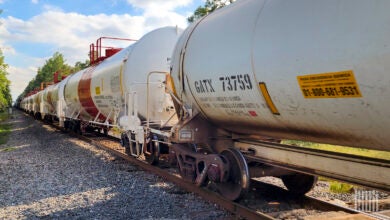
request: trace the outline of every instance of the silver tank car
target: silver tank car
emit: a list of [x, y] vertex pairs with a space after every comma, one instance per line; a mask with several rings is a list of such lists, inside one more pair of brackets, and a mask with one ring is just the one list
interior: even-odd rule
[[[178, 109], [185, 120], [195, 116], [198, 112], [215, 126], [237, 134], [259, 135], [277, 138], [294, 139], [390, 151], [390, 85], [390, 0], [336, 0], [324, 1], [302, 0], [291, 1], [277, 0], [241, 0], [202, 19], [185, 30], [174, 51], [171, 76], [173, 80], [176, 94], [182, 103]], [[197, 131], [183, 123], [177, 129], [177, 140], [196, 142]]]

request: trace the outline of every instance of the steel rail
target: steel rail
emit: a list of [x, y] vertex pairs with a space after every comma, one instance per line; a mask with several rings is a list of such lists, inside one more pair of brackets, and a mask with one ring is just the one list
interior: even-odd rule
[[187, 191], [192, 192], [200, 196], [206, 200], [213, 203], [217, 204], [221, 207], [230, 212], [234, 214], [239, 218], [252, 219], [265, 219], [263, 220], [275, 219], [268, 215], [261, 213], [257, 212], [237, 203], [231, 201], [224, 198], [216, 193], [203, 188], [198, 187], [194, 184], [186, 181], [178, 177], [173, 175], [166, 171], [158, 167], [154, 166], [130, 156], [129, 156], [109, 147], [106, 146], [90, 138], [80, 135], [74, 135], [82, 140], [92, 144], [101, 148], [108, 151], [114, 155], [123, 159], [139, 167], [144, 170], [155, 174], [159, 176], [167, 181], [171, 182], [183, 189]]
[[[337, 207], [340, 210], [349, 213], [354, 216], [361, 216], [362, 218], [367, 216], [370, 217], [381, 220], [386, 220], [389, 218], [385, 216], [381, 216], [380, 214], [372, 213], [368, 213], [350, 208], [335, 204], [329, 203], [323, 200], [310, 196], [306, 196], [306, 199], [310, 200], [310, 204], [311, 203], [319, 207], [329, 208], [331, 204], [333, 207]], [[344, 219], [349, 219], [346, 215], [346, 218]]]

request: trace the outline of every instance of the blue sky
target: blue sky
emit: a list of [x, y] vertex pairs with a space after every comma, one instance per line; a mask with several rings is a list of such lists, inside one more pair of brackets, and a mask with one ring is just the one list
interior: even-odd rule
[[11, 81], [11, 91], [14, 101], [24, 89], [28, 83], [36, 74], [38, 68], [44, 65], [45, 61], [51, 57], [56, 52], [63, 54], [68, 64], [73, 66], [75, 62], [88, 60], [89, 44], [102, 36], [109, 36], [138, 39], [147, 32], [160, 27], [172, 25], [184, 28], [187, 26], [186, 18], [199, 6], [204, 4], [204, 0], [0, 0], [0, 9], [4, 10], [0, 16], [0, 47], [5, 57], [5, 62], [9, 65], [8, 72], [8, 77]]

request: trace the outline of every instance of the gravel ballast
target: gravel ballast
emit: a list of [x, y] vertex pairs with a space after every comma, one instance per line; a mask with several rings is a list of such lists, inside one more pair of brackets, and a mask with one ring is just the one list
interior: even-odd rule
[[[7, 122], [12, 124], [12, 130], [8, 142], [0, 146], [0, 219], [235, 219], [236, 217], [213, 204], [209, 203], [192, 193], [188, 193], [174, 185], [152, 174], [145, 172], [137, 167], [94, 146], [55, 129], [51, 126], [35, 120], [22, 112], [16, 111], [13, 119]], [[284, 193], [272, 192], [260, 188], [261, 193], [251, 193], [239, 203], [249, 207], [268, 214], [278, 219], [311, 219], [316, 219], [322, 212], [292, 201], [287, 198], [279, 198]], [[354, 204], [353, 193], [338, 194], [329, 192], [329, 182], [319, 181], [309, 195], [317, 198], [344, 206], [350, 206]], [[285, 188], [280, 179], [271, 177], [262, 177], [261, 181]], [[389, 199], [389, 194], [381, 193], [379, 199], [384, 200]], [[273, 194], [270, 199], [266, 194]], [[329, 213], [333, 215], [340, 213]]]
[[230, 214], [214, 205], [204, 201], [199, 197], [191, 193], [184, 193], [173, 184], [165, 182], [160, 178], [145, 172], [132, 165], [113, 156], [108, 153], [93, 146], [56, 130], [49, 126], [37, 121], [21, 112], [16, 111], [14, 118], [9, 121], [12, 125], [12, 130], [8, 142], [0, 146], [0, 219], [125, 219], [222, 219], [231, 218]]

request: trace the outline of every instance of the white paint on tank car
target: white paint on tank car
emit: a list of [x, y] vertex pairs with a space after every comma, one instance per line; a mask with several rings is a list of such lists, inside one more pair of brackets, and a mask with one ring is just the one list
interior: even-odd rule
[[32, 113], [33, 106], [32, 108], [33, 104], [33, 100], [32, 95], [29, 96], [24, 98], [21, 102], [21, 108], [26, 111], [30, 113], [31, 111]]
[[[163, 28], [157, 29], [147, 34], [134, 44], [134, 48], [130, 51], [128, 59], [124, 66], [123, 82], [125, 91], [130, 100], [137, 96], [137, 103], [136, 107], [141, 120], [145, 120], [147, 116], [147, 78], [149, 73], [153, 71], [159, 71], [169, 73], [170, 61], [173, 50], [178, 39], [182, 32], [182, 30], [176, 27], [167, 27]], [[172, 100], [169, 94], [165, 92], [165, 76], [160, 74], [151, 74], [149, 81], [149, 90], [150, 94], [149, 101], [149, 115], [151, 123], [162, 125], [175, 113]], [[172, 125], [177, 122], [177, 119], [169, 121], [168, 125]]]
[[33, 102], [33, 109], [32, 107], [34, 114], [37, 114], [41, 112], [41, 107], [42, 95], [42, 91], [39, 91], [39, 92], [35, 94], [32, 96]]
[[[356, 0], [314, 1], [309, 0], [283, 1], [241, 0], [206, 17], [198, 23], [189, 27], [179, 40], [173, 56], [173, 69], [172, 74], [178, 94], [188, 108], [200, 110], [204, 116], [218, 126], [236, 133], [265, 135], [278, 138], [295, 139], [361, 147], [389, 151], [390, 106], [388, 101], [390, 97], [389, 79], [390, 61], [390, 12], [390, 1], [384, 0], [373, 1]], [[308, 87], [302, 87], [301, 77], [309, 77]], [[331, 77], [327, 83], [317, 81], [319, 76]]]
[[27, 106], [28, 104], [27, 109], [30, 113], [31, 112], [33, 111], [33, 97], [31, 96], [29, 96], [27, 101], [27, 103], [28, 101]]
[[91, 90], [91, 97], [96, 107], [102, 116], [108, 117], [110, 121], [114, 124], [116, 124], [119, 114], [123, 107], [123, 87], [121, 79], [123, 72], [123, 63], [128, 59], [128, 55], [134, 46], [132, 45], [122, 50], [113, 56], [107, 59], [98, 65], [97, 65], [92, 74], [91, 85], [90, 92]]
[[66, 108], [65, 93], [65, 86], [70, 78], [68, 77], [67, 77], [61, 81], [62, 82], [57, 83], [56, 91], [54, 93], [53, 91], [53, 96], [56, 96], [56, 107], [57, 117], [59, 120], [59, 124], [62, 128], [64, 125]]

